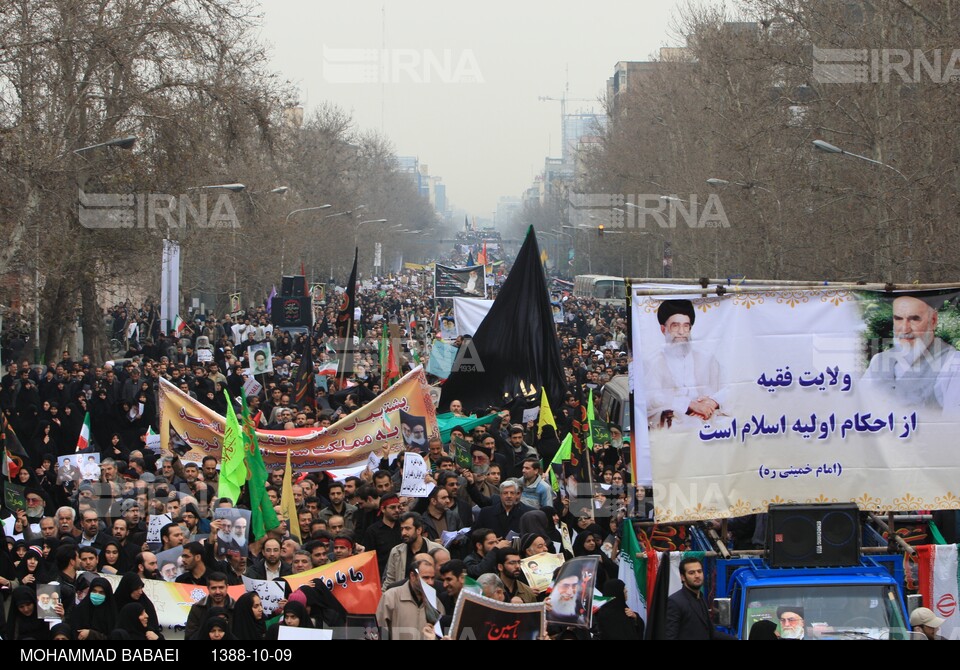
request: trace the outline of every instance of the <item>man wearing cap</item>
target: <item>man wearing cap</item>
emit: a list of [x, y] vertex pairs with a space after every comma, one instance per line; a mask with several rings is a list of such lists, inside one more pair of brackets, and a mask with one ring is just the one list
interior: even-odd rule
[[665, 342], [663, 349], [646, 362], [648, 424], [649, 428], [670, 428], [676, 425], [693, 425], [708, 421], [718, 414], [728, 414], [727, 393], [720, 388], [720, 366], [713, 355], [693, 350], [691, 333], [696, 317], [692, 302], [688, 300], [665, 300], [658, 309], [657, 316]]
[[866, 390], [880, 393], [896, 400], [906, 408], [943, 408], [946, 413], [960, 414], [960, 380], [950, 384], [953, 373], [952, 367], [957, 365], [960, 357], [954, 347], [934, 335], [939, 321], [937, 308], [942, 303], [942, 299], [904, 295], [893, 299], [893, 346], [873, 356], [862, 380]]
[[939, 634], [939, 630], [944, 621], [942, 618], [937, 617], [931, 609], [923, 607], [919, 607], [912, 612], [910, 616], [910, 623], [914, 631], [922, 633], [930, 640], [938, 640], [945, 639]]
[[378, 565], [382, 577], [385, 572], [387, 563], [391, 550], [402, 542], [399, 520], [401, 514], [399, 497], [394, 493], [390, 492], [381, 496], [380, 503], [380, 520], [374, 523], [366, 530], [362, 544], [368, 550], [376, 550]]

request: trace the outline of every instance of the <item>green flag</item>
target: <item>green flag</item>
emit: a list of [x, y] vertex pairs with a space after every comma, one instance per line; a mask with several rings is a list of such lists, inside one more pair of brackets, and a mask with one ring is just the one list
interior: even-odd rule
[[550, 477], [552, 488], [555, 493], [559, 491], [559, 482], [562, 478], [563, 466], [564, 461], [570, 462], [573, 442], [572, 433], [568, 433], [550, 464]]
[[229, 498], [236, 505], [240, 495], [240, 491], [246, 480], [246, 468], [244, 462], [244, 453], [242, 432], [229, 395], [224, 391], [227, 401], [227, 411], [224, 432], [218, 493], [219, 498]]
[[247, 467], [250, 474], [248, 486], [252, 511], [251, 524], [255, 540], [260, 540], [267, 532], [280, 526], [276, 513], [266, 493], [267, 471], [261, 455], [252, 418], [246, 400], [246, 396], [242, 393], [243, 420], [242, 429], [243, 445]]
[[16, 512], [27, 508], [25, 496], [25, 487], [14, 484], [8, 481], [4, 483], [4, 505], [9, 511]]
[[646, 623], [647, 619], [647, 558], [636, 536], [631, 520], [627, 517], [623, 524], [619, 561], [618, 578], [626, 585], [627, 601], [628, 607], [632, 610]]
[[596, 445], [601, 445], [610, 442], [609, 424], [596, 418], [593, 397], [593, 390], [591, 389], [589, 397], [587, 413], [588, 426], [587, 443], [588, 450], [593, 450]]
[[472, 468], [472, 455], [470, 451], [471, 446], [467, 441], [457, 437], [453, 437], [452, 441], [454, 448], [454, 455], [456, 466], [471, 470]]

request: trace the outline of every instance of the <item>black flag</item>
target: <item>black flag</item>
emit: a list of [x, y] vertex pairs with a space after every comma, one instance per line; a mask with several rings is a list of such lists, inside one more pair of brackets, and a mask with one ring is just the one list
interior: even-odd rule
[[566, 388], [560, 353], [547, 284], [535, 235], [531, 226], [514, 265], [489, 312], [471, 339], [466, 339], [459, 352], [451, 374], [442, 387], [441, 408], [446, 408], [453, 399], [460, 399], [467, 410], [483, 407], [506, 407], [515, 412], [539, 405], [541, 387], [545, 388], [550, 405], [560, 407]]
[[314, 366], [312, 354], [312, 346], [308, 340], [297, 372], [295, 392], [294, 391], [295, 403], [300, 407], [304, 407], [308, 405], [315, 409], [316, 407], [316, 400]]
[[666, 623], [667, 603], [669, 596], [671, 562], [670, 558], [671, 552], [663, 552], [657, 571], [652, 594], [648, 594], [648, 612], [645, 627], [645, 640], [666, 640]]
[[349, 280], [345, 291], [341, 296], [341, 302], [337, 317], [337, 337], [339, 341], [341, 355], [338, 376], [341, 385], [352, 370], [353, 358], [353, 350], [354, 312], [356, 305], [356, 290], [358, 249], [355, 249], [355, 257]]

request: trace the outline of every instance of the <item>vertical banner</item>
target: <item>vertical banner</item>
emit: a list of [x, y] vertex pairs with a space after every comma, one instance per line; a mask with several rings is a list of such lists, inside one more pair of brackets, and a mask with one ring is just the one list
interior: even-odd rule
[[168, 333], [172, 327], [176, 316], [180, 313], [179, 306], [180, 247], [178, 242], [164, 238], [163, 243], [161, 277], [161, 329], [164, 333]]
[[638, 456], [648, 447], [649, 463], [638, 462], [638, 479], [643, 482], [645, 467], [652, 477], [656, 519], [661, 522], [692, 521], [765, 512], [770, 503], [854, 502], [863, 510], [960, 509], [960, 452], [953, 446], [960, 422], [960, 336], [954, 324], [960, 322], [959, 292], [875, 292], [829, 287], [791, 289], [756, 287], [722, 295], [681, 294], [690, 286], [659, 295], [632, 294], [633, 358], [631, 365]]
[[373, 264], [375, 268], [382, 268], [382, 244], [376, 241], [374, 249], [374, 260]]

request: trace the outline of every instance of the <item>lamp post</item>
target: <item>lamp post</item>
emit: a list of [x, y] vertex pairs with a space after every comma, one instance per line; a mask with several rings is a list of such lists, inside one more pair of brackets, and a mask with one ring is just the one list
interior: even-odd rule
[[359, 230], [362, 225], [370, 223], [385, 223], [389, 220], [385, 218], [379, 219], [373, 219], [360, 221], [356, 224], [355, 231], [355, 248], [358, 243], [359, 234]]
[[[858, 154], [847, 151], [823, 140], [814, 140], [813, 145], [817, 150], [827, 153], [855, 158], [890, 170], [902, 178], [908, 187], [911, 182], [901, 171], [889, 164]], [[877, 211], [875, 227], [877, 238], [877, 243], [884, 249], [891, 249], [891, 244], [888, 238], [889, 233], [885, 214], [886, 207], [883, 196], [883, 186], [882, 177], [878, 177], [877, 186]], [[881, 253], [874, 253], [875, 269], [881, 274], [889, 271], [889, 251], [888, 254], [885, 258]], [[907, 242], [906, 248], [912, 251], [912, 226], [906, 225]], [[912, 201], [908, 198], [908, 206], [907, 219], [912, 218]], [[909, 273], [909, 259], [906, 266]]]
[[[669, 231], [670, 227], [667, 232], [662, 242], [661, 265], [661, 275], [664, 279], [672, 277], [672, 235]], [[658, 200], [668, 203], [679, 203], [692, 204], [675, 196], [663, 195], [658, 195]], [[624, 202], [625, 206], [638, 211], [645, 211], [649, 209], [630, 202]], [[646, 261], [646, 275], [650, 277], [649, 266], [649, 255], [645, 253]], [[650, 231], [641, 231], [640, 235], [649, 235], [654, 234]]]
[[[772, 190], [754, 182], [744, 182], [712, 177], [707, 179], [706, 183], [715, 188], [720, 188], [735, 185], [747, 190], [758, 190], [769, 194], [774, 199], [777, 209], [777, 219], [775, 235], [777, 241], [776, 250], [773, 256], [773, 279], [780, 279], [782, 271], [783, 243], [783, 221], [782, 204], [780, 200]], [[717, 276], [719, 279], [719, 267], [716, 267]]]
[[100, 148], [109, 147], [114, 147], [124, 149], [131, 149], [139, 138], [136, 136], [125, 136], [127, 137], [116, 138], [100, 143], [83, 147], [73, 150], [73, 154], [80, 154]]
[[850, 152], [822, 140], [814, 140], [813, 144], [815, 148], [826, 153], [843, 155], [862, 160], [872, 164], [884, 167], [889, 169], [896, 173], [909, 184], [909, 179], [900, 171], [894, 167], [886, 163], [861, 155]]
[[[323, 210], [331, 208], [332, 204], [324, 204], [322, 205], [296, 209], [290, 212], [286, 215], [282, 237], [281, 266], [281, 275], [283, 275], [284, 269], [285, 249], [286, 229], [290, 219], [293, 215], [304, 212]], [[275, 188], [271, 193], [278, 192], [282, 192]], [[280, 187], [285, 189], [287, 187]]]

